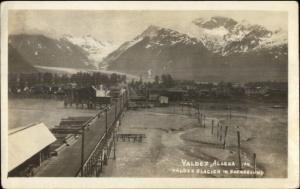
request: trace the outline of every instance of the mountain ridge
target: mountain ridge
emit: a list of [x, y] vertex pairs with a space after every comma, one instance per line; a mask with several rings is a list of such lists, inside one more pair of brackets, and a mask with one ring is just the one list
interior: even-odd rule
[[152, 73], [152, 76], [168, 73], [179, 79], [191, 79], [211, 81], [281, 80], [287, 80], [288, 48], [286, 31], [282, 29], [271, 30], [260, 25], [254, 24], [244, 21], [239, 22], [231, 18], [217, 16], [208, 18], [199, 18], [192, 21], [193, 28], [198, 32], [198, 35], [192, 35], [188, 32], [179, 31], [169, 28], [151, 25], [131, 40], [126, 41], [117, 48], [108, 41], [99, 40], [88, 34], [80, 37], [65, 34], [56, 38], [52, 38], [41, 34], [21, 34], [9, 36], [9, 43], [21, 56], [29, 64], [35, 66], [47, 66], [69, 68], [99, 69], [119, 71], [136, 75], [143, 75], [150, 77], [147, 73]]
[[88, 55], [81, 47], [77, 46], [66, 40], [62, 39], [54, 39], [44, 35], [40, 34], [19, 34], [15, 35], [9, 35], [9, 44], [17, 50], [27, 62], [34, 66], [34, 65], [45, 66], [54, 66], [76, 68], [93, 68], [93, 65], [91, 65], [87, 57]]
[[8, 73], [36, 73], [37, 71], [34, 67], [23, 58], [21, 54], [19, 54], [17, 50], [9, 44], [8, 45], [8, 63], [9, 61], [8, 68]]
[[110, 53], [118, 47], [112, 42], [110, 41], [102, 41], [97, 39], [89, 34], [79, 37], [75, 37], [69, 34], [64, 34], [61, 38], [69, 41], [75, 45], [79, 46], [88, 53], [88, 58], [91, 62], [96, 68], [105, 69], [107, 65], [101, 64], [102, 59], [108, 55]]
[[[235, 52], [234, 42], [230, 44], [234, 46], [230, 49], [235, 53], [222, 54], [209, 49], [201, 40], [173, 30], [152, 25], [138, 35], [132, 40], [124, 43], [118, 49], [107, 56], [104, 60], [110, 70], [115, 70], [127, 72], [138, 75], [146, 75], [149, 70], [155, 75], [159, 75], [165, 73], [169, 73], [180, 79], [194, 79], [220, 81], [244, 81], [249, 80], [253, 81], [260, 80], [286, 80], [287, 72], [287, 46], [276, 46], [276, 48], [254, 48], [248, 51], [239, 52], [240, 48]], [[248, 34], [255, 35], [255, 32]]]
[[239, 22], [231, 18], [224, 17], [218, 16], [210, 17], [205, 19], [201, 18], [196, 19], [192, 21], [199, 29], [200, 31], [198, 36], [208, 48], [212, 51], [220, 54], [224, 56], [231, 54], [238, 53], [243, 53], [247, 51], [254, 50], [261, 48], [273, 48], [274, 46], [278, 46], [287, 44], [287, 32], [282, 30], [281, 28], [274, 30], [268, 29], [261, 25], [255, 24], [251, 24], [247, 21], [243, 20]]

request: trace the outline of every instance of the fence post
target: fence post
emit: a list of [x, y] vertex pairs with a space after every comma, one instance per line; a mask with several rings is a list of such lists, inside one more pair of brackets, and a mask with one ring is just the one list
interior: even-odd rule
[[256, 153], [254, 153], [253, 156], [253, 161], [254, 173], [254, 177], [256, 177], [256, 172], [255, 174], [256, 170]]
[[229, 106], [229, 119], [231, 120], [232, 115], [231, 112], [231, 106]]
[[222, 130], [223, 126], [221, 124], [220, 131], [220, 136], [219, 140], [222, 141], [222, 135], [223, 133], [222, 132], [223, 128]]
[[199, 115], [200, 117], [200, 105], [198, 104], [197, 110], [198, 118], [198, 122], [200, 122]]
[[212, 122], [211, 133], [213, 135], [214, 124], [214, 120], [212, 118]]
[[219, 137], [219, 126], [220, 128], [219, 122], [218, 122], [216, 130], [217, 130], [217, 140]]
[[113, 142], [114, 148], [113, 146], [114, 150], [113, 152], [114, 154], [114, 161], [116, 158], [116, 143], [115, 139], [116, 141], [115, 137], [116, 139], [115, 132], [116, 132], [114, 128], [113, 133]]
[[203, 117], [204, 129], [205, 127], [205, 115], [204, 113]]
[[227, 125], [225, 128], [224, 138], [223, 149], [225, 149], [226, 145], [226, 139], [228, 127]]
[[202, 127], [202, 113], [200, 111], [200, 127]]
[[238, 144], [238, 155], [239, 169], [240, 171], [242, 168], [241, 162], [240, 149], [240, 133], [241, 132], [237, 131], [237, 136], [238, 142], [237, 140]]

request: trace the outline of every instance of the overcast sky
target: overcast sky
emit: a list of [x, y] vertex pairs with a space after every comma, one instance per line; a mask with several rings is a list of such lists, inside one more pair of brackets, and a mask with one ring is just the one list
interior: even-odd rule
[[287, 14], [284, 12], [265, 11], [261, 12], [255, 11], [92, 11], [66, 10], [68, 11], [58, 10], [19, 10], [9, 11], [9, 33], [43, 33], [47, 35], [52, 35], [52, 37], [58, 37], [64, 34], [70, 34], [74, 36], [81, 36], [89, 34], [100, 40], [109, 40], [118, 43], [130, 40], [140, 33], [150, 25], [155, 25], [174, 29], [188, 34], [192, 26], [192, 21], [197, 18], [203, 17], [220, 16], [230, 17], [238, 21], [246, 20], [253, 24], [259, 24], [271, 29], [281, 28], [287, 30]]

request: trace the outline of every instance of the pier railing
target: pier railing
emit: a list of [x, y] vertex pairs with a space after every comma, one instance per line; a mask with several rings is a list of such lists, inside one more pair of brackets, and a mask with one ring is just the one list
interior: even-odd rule
[[[116, 131], [116, 127], [117, 127], [122, 114], [127, 104], [127, 93], [125, 93], [115, 100], [115, 104], [109, 108], [107, 107], [103, 110], [98, 113], [84, 124], [82, 128], [82, 144], [81, 165], [81, 169], [77, 172], [76, 176], [87, 177], [94, 177], [99, 176], [102, 171], [103, 165], [106, 165], [111, 151], [113, 147], [114, 151], [113, 156], [114, 160], [116, 155], [115, 156]], [[95, 118], [99, 118], [105, 112], [105, 133], [97, 143], [94, 148], [92, 152], [91, 152], [86, 160], [84, 160], [84, 132], [86, 128]], [[108, 111], [114, 111], [114, 117], [112, 122], [108, 124]]]

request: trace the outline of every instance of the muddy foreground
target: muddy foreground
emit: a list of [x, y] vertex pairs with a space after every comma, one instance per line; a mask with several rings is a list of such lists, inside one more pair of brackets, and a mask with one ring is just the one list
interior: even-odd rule
[[[146, 138], [141, 142], [125, 141], [119, 140], [116, 149], [116, 160], [111, 159], [106, 167], [102, 176], [107, 177], [249, 177], [264, 177], [273, 178], [286, 176], [287, 162], [287, 128], [286, 115], [284, 110], [276, 110], [266, 107], [260, 107], [250, 108], [246, 115], [239, 111], [232, 111], [232, 118], [230, 124], [227, 121], [227, 112], [223, 110], [205, 110], [206, 117], [205, 128], [199, 124], [195, 110], [183, 110], [179, 107], [166, 107], [164, 108], [155, 108], [133, 111], [127, 111], [118, 133], [138, 133], [145, 134]], [[227, 132], [225, 149], [223, 149], [224, 138], [220, 140], [217, 131], [217, 123], [219, 122], [229, 127]], [[239, 167], [236, 130], [240, 131], [241, 137], [241, 156], [242, 170], [239, 171]], [[256, 173], [254, 170], [253, 153], [256, 153]], [[214, 129], [212, 132], [212, 120], [214, 120]], [[222, 132], [224, 133], [224, 126]]]

